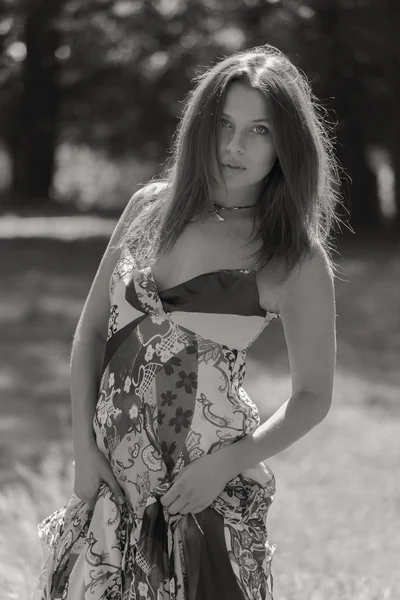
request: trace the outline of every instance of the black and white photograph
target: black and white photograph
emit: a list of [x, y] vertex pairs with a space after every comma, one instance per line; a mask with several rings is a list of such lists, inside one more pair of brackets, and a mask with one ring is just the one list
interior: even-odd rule
[[0, 0], [0, 600], [400, 600], [400, 115], [400, 6], [393, 0]]

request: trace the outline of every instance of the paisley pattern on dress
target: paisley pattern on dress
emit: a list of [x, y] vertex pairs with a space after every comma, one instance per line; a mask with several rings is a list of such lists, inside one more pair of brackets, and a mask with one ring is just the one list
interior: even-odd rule
[[150, 266], [139, 269], [130, 250], [124, 246], [110, 281], [110, 312], [102, 373], [93, 423], [97, 446], [107, 459], [126, 497], [125, 505], [119, 505], [105, 482], [100, 485], [93, 510], [73, 493], [68, 502], [37, 525], [46, 560], [32, 600], [221, 600], [273, 600], [272, 557], [277, 546], [268, 541], [266, 520], [275, 491], [275, 477], [264, 461], [231, 479], [209, 507], [197, 514], [171, 515], [159, 500], [172, 485], [181, 469], [193, 461], [251, 434], [261, 424], [257, 408], [244, 389], [246, 351], [272, 319], [279, 318], [278, 314], [264, 311], [259, 304], [254, 270], [231, 270], [206, 273], [159, 293]]

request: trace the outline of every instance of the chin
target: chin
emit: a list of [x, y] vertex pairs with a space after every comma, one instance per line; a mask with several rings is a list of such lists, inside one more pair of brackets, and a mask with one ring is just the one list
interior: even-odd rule
[[258, 187], [262, 187], [263, 183], [263, 180], [251, 181], [238, 181], [230, 180], [226, 179], [225, 182], [226, 188], [229, 190], [244, 189], [249, 188], [253, 189]]

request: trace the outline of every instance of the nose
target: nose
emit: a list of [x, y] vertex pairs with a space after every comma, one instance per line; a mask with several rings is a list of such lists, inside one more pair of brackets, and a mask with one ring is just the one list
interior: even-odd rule
[[244, 136], [237, 132], [232, 132], [232, 133], [227, 142], [226, 151], [233, 154], [237, 153], [242, 154], [245, 152], [245, 145]]

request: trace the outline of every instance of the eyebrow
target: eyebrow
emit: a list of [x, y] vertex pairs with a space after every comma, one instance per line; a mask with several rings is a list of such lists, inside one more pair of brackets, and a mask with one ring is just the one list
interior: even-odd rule
[[[258, 122], [265, 122], [269, 124], [270, 124], [270, 120], [269, 122], [268, 118], [258, 118], [260, 119], [255, 119], [251, 121], [255, 123]], [[233, 118], [230, 115], [224, 112], [222, 112], [221, 115], [231, 118]]]

